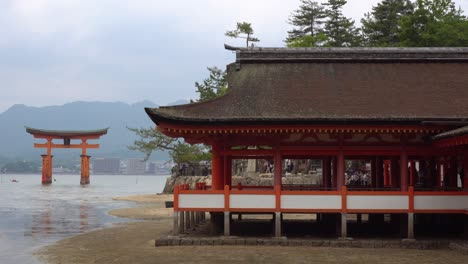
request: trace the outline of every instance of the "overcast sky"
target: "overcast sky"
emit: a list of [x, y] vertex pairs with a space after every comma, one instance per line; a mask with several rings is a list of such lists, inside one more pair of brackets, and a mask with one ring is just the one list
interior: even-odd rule
[[[285, 22], [291, 12], [299, 7], [299, 0], [208, 0], [186, 1], [147, 0], [0, 0], [0, 113], [14, 104], [24, 104], [32, 106], [59, 105], [74, 101], [121, 101], [129, 103], [145, 100], [149, 100], [162, 105], [181, 99], [198, 98], [193, 83], [207, 77], [206, 66], [217, 66], [224, 69], [226, 64], [234, 61], [234, 54], [223, 49], [223, 43], [240, 46], [245, 43], [224, 36], [225, 31], [234, 28], [237, 20], [251, 22], [260, 41], [259, 46], [284, 46], [285, 33], [292, 27]], [[343, 12], [357, 21], [366, 13], [380, 0], [349, 0]], [[468, 0], [455, 0], [464, 10], [468, 10]]]

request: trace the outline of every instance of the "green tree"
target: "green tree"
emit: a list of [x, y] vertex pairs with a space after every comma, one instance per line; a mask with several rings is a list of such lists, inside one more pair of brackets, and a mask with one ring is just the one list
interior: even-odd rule
[[347, 2], [346, 0], [327, 0], [329, 2], [322, 4], [326, 6], [325, 13], [327, 15], [327, 19], [325, 23], [324, 32], [328, 39], [328, 41], [325, 46], [334, 47], [346, 47], [359, 46], [361, 42], [361, 37], [359, 33], [359, 30], [355, 28], [353, 20], [348, 18], [343, 15], [341, 11], [343, 7]]
[[209, 77], [205, 79], [202, 83], [195, 82], [195, 86], [198, 90], [196, 92], [200, 94], [198, 101], [203, 101], [217, 97], [225, 94], [227, 90], [227, 76], [226, 72], [216, 67], [208, 67]]
[[[196, 162], [204, 160], [210, 160], [211, 156], [208, 149], [204, 144], [192, 145], [185, 143], [178, 139], [168, 137], [159, 131], [151, 127], [149, 128], [127, 128], [134, 133], [140, 138], [135, 141], [133, 145], [128, 146], [129, 149], [139, 151], [145, 154], [145, 161], [149, 158], [154, 151], [168, 151], [170, 156], [175, 163], [185, 163]], [[201, 84], [197, 82], [195, 84], [197, 91], [200, 95], [198, 101], [204, 101], [223, 95], [227, 89], [227, 85], [226, 72], [216, 67], [207, 67], [210, 74], [208, 78], [204, 80]]]
[[415, 4], [415, 9], [413, 13], [403, 16], [400, 21], [401, 30], [399, 36], [401, 41], [400, 46], [417, 47], [447, 47], [468, 46], [468, 20], [463, 14], [462, 10], [456, 8], [454, 3], [450, 0], [417, 0]]
[[288, 20], [289, 25], [290, 23], [294, 28], [288, 32], [288, 36], [286, 40], [287, 45], [292, 47], [296, 47], [300, 43], [305, 44], [303, 45], [309, 44], [312, 46], [318, 45], [321, 38], [314, 38], [323, 32], [323, 27], [324, 19], [326, 15], [324, 11], [324, 7], [320, 5], [317, 1], [307, 0], [301, 0], [301, 4], [297, 10], [294, 10]]
[[329, 40], [327, 36], [323, 33], [320, 33], [314, 36], [308, 35], [297, 38], [287, 43], [288, 48], [289, 47], [317, 47], [324, 46], [328, 41]]
[[191, 145], [183, 142], [177, 139], [168, 137], [157, 130], [153, 128], [127, 128], [141, 138], [135, 141], [134, 145], [127, 147], [130, 149], [139, 151], [145, 154], [145, 160], [147, 160], [151, 155], [153, 151], [169, 151], [169, 155], [175, 163], [188, 163], [211, 159], [210, 157], [209, 150], [203, 145]]
[[402, 16], [408, 15], [413, 12], [413, 4], [408, 0], [384, 0], [375, 6], [374, 6], [371, 13], [366, 13], [365, 18], [361, 19], [364, 44], [365, 46], [378, 47], [385, 47], [400, 46], [400, 41], [399, 36], [400, 28], [399, 23]]
[[236, 28], [235, 30], [227, 31], [225, 34], [226, 36], [236, 38], [242, 38], [246, 40], [246, 47], [249, 47], [249, 43], [252, 42], [259, 42], [260, 40], [251, 36], [255, 33], [251, 25], [251, 23], [243, 22], [237, 22]]

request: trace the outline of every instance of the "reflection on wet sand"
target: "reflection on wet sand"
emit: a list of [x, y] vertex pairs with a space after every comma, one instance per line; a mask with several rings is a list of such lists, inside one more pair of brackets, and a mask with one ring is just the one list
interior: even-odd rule
[[98, 217], [98, 212], [96, 208], [92, 206], [87, 201], [83, 201], [78, 205], [74, 205], [68, 204], [64, 206], [47, 207], [42, 211], [32, 215], [32, 220], [29, 227], [24, 228], [30, 232], [25, 231], [25, 235], [30, 235], [33, 237], [48, 235], [58, 235], [65, 234], [82, 233], [102, 226], [102, 224]]

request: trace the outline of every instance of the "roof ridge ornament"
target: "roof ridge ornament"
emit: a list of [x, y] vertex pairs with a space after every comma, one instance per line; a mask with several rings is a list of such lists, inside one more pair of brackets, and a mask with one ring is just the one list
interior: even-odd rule
[[320, 47], [298, 48], [268, 47], [236, 47], [224, 44], [225, 50], [236, 51], [236, 65], [239, 70], [241, 62], [247, 63], [292, 62], [309, 62], [313, 61], [324, 62], [334, 62], [338, 61], [343, 62], [392, 62], [396, 61], [401, 62], [413, 62], [417, 61], [421, 62], [436, 61], [434, 62], [459, 61], [468, 61], [468, 47], [391, 47], [385, 48], [363, 47], [340, 47], [328, 48]]

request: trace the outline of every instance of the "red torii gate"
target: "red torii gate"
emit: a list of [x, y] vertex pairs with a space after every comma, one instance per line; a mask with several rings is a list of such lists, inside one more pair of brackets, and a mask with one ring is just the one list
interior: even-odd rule
[[[93, 139], [98, 139], [103, 135], [107, 134], [108, 128], [96, 130], [78, 131], [70, 131], [50, 130], [38, 129], [26, 127], [26, 131], [34, 136], [34, 138], [46, 139], [47, 143], [34, 143], [35, 148], [47, 148], [47, 154], [42, 154], [42, 184], [52, 184], [52, 148], [75, 148], [82, 149], [81, 160], [81, 177], [80, 184], [84, 185], [89, 183], [89, 160], [91, 156], [87, 155], [87, 148], [99, 148], [99, 144], [88, 144], [86, 140]], [[54, 139], [63, 139], [63, 144], [58, 144], [53, 142]], [[81, 140], [81, 143], [77, 144], [71, 144], [71, 140]]]

